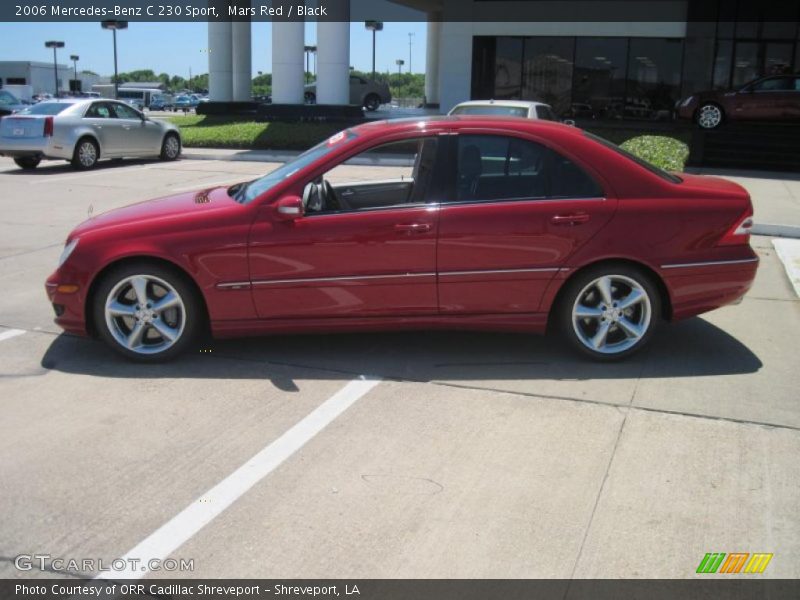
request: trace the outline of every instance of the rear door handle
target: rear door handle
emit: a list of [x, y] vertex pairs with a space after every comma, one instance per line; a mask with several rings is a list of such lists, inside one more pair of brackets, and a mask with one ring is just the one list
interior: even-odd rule
[[413, 223], [409, 224], [395, 224], [395, 230], [399, 232], [412, 233], [420, 233], [429, 232], [431, 229], [431, 225], [428, 223]]
[[586, 213], [574, 213], [576, 214], [557, 215], [553, 216], [550, 221], [555, 225], [576, 225], [588, 222], [590, 219], [590, 215]]

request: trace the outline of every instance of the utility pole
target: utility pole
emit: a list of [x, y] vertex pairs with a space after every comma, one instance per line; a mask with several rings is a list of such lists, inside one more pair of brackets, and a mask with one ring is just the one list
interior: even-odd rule
[[402, 71], [402, 67], [405, 63], [406, 62], [402, 59], [398, 59], [395, 61], [398, 67], [398, 75], [401, 75]]
[[374, 80], [376, 73], [376, 31], [383, 31], [383, 22], [379, 21], [365, 21], [365, 28], [372, 31], [372, 77]]
[[76, 89], [79, 87], [77, 75], [77, 62], [80, 57], [74, 54], [69, 57], [73, 61], [74, 71], [74, 77], [73, 81], [75, 82], [74, 85], [75, 89], [70, 91], [78, 92], [83, 90]]
[[59, 98], [58, 72], [57, 57], [57, 48], [63, 48], [66, 44], [62, 41], [45, 41], [45, 47], [53, 49], [54, 61], [54, 72], [55, 90], [54, 97]]
[[103, 29], [108, 29], [112, 30], [113, 34], [114, 62], [114, 73], [115, 95], [115, 99], [118, 99], [118, 89], [119, 85], [118, 76], [117, 53], [116, 32], [118, 30], [126, 29], [128, 26], [128, 21], [109, 20], [100, 22]]
[[413, 32], [409, 32], [408, 34], [409, 38], [409, 58], [408, 63], [409, 65], [407, 73], [408, 71], [409, 75], [412, 71], [412, 41], [415, 34]]

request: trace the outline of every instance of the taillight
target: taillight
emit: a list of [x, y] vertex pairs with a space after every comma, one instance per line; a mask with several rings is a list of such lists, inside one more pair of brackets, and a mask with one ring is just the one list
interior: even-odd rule
[[51, 115], [45, 118], [43, 134], [44, 137], [52, 137], [53, 135], [54, 123], [54, 119]]
[[738, 245], [749, 244], [750, 235], [753, 224], [753, 211], [751, 206], [745, 212], [725, 234], [720, 240], [717, 245], [721, 246], [728, 245]]

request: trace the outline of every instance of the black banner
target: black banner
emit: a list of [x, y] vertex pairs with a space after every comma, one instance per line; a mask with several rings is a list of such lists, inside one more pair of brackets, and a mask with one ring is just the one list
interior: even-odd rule
[[340, 580], [238, 580], [234, 579], [117, 581], [111, 580], [52, 579], [0, 580], [0, 599], [37, 600], [102, 600], [135, 600], [156, 599], [169, 600], [226, 599], [257, 600], [268, 598], [378, 600], [652, 600], [796, 600], [800, 595], [800, 581], [761, 579], [751, 575], [736, 575], [725, 579], [712, 576], [686, 580], [372, 580], [368, 579]]

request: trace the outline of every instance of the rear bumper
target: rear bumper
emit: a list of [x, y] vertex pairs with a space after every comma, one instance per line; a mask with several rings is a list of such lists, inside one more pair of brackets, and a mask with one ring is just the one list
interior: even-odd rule
[[755, 278], [759, 263], [758, 257], [750, 249], [750, 255], [740, 259], [721, 261], [712, 261], [704, 263], [687, 263], [662, 267], [661, 274], [670, 294], [672, 306], [672, 319], [677, 320], [688, 318], [729, 304], [738, 304], [751, 287]]
[[33, 156], [43, 158], [66, 159], [70, 159], [72, 155], [72, 148], [54, 138], [29, 138], [17, 139], [6, 137], [0, 138], [0, 156], [12, 157], [12, 158]]

